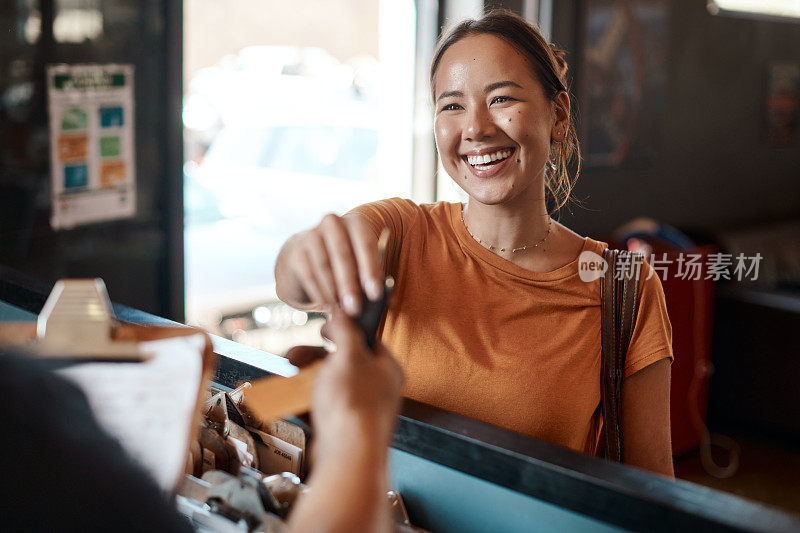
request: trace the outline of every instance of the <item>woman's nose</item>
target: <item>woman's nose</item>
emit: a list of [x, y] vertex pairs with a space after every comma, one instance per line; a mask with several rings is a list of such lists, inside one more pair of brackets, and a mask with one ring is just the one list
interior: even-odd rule
[[463, 132], [464, 140], [479, 140], [493, 136], [496, 132], [496, 126], [492, 117], [488, 110], [480, 106], [475, 106], [466, 115], [466, 123]]

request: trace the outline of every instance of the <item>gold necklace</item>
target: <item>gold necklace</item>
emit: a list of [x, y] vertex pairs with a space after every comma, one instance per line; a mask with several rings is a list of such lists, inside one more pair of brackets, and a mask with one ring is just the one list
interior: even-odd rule
[[[548, 215], [548, 225], [546, 234], [539, 242], [511, 249], [512, 254], [519, 251], [523, 251], [529, 248], [535, 248], [542, 244], [546, 241], [550, 234], [552, 223], [552, 219], [551, 220]], [[488, 246], [489, 250], [495, 250], [495, 247], [475, 236], [469, 229], [464, 219], [464, 214], [463, 207], [462, 205], [461, 216], [461, 220], [466, 230], [473, 239], [480, 244]], [[507, 248], [500, 248], [500, 252], [505, 252]]]

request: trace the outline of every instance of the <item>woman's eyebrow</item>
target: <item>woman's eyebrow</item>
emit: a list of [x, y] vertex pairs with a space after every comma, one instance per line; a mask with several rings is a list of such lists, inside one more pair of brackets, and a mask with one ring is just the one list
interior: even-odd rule
[[501, 81], [490, 84], [485, 87], [484, 92], [488, 93], [500, 88], [507, 87], [513, 87], [523, 89], [523, 87], [518, 84], [514, 82], [509, 80], [504, 80], [506, 81]]
[[[507, 87], [513, 87], [523, 89], [523, 87], [515, 82], [508, 80], [504, 80], [487, 85], [484, 90], [485, 93], [488, 93], [500, 88]], [[440, 94], [436, 99], [437, 102], [443, 98], [454, 97], [463, 97], [463, 91], [454, 90], [452, 91], [446, 91]]]
[[437, 102], [442, 99], [444, 98], [453, 97], [461, 97], [463, 96], [463, 92], [455, 90], [453, 91], [447, 91], [442, 93], [438, 96], [436, 100]]

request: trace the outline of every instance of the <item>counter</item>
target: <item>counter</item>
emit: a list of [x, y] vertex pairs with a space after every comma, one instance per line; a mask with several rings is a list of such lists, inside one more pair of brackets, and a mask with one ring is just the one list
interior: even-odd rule
[[[673, 481], [635, 469], [584, 455], [407, 399], [400, 415], [390, 454], [393, 487], [402, 493], [413, 524], [436, 532], [501, 531], [611, 531], [634, 530], [659, 531], [800, 531], [800, 518], [770, 507], [687, 482]], [[224, 387], [233, 387], [239, 382], [272, 374], [291, 375], [293, 369], [285, 359], [212, 336], [220, 362], [214, 381]], [[47, 285], [0, 266], [0, 321], [34, 320], [51, 288]], [[176, 325], [168, 320], [117, 304], [113, 308], [119, 320], [144, 324]]]

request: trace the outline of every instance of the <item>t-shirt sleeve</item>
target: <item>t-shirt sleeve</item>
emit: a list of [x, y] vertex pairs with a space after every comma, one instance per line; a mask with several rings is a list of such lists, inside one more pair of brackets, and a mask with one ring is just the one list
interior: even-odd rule
[[384, 266], [387, 274], [396, 275], [396, 267], [400, 249], [404, 234], [409, 228], [419, 208], [413, 201], [399, 198], [391, 198], [361, 205], [351, 210], [347, 215], [357, 215], [362, 217], [366, 220], [376, 236], [380, 235], [384, 228], [388, 228], [390, 232], [390, 237], [387, 249], [386, 262]]
[[674, 358], [672, 347], [672, 328], [668, 313], [662, 284], [658, 275], [644, 259], [639, 282], [639, 303], [636, 322], [627, 354], [624, 374], [625, 378], [662, 359], [668, 358], [671, 362]]

